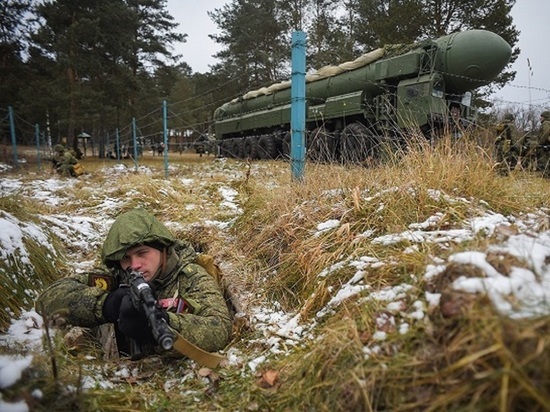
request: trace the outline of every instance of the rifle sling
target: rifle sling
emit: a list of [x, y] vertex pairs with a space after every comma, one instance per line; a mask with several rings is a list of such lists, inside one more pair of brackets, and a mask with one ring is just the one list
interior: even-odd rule
[[186, 339], [178, 333], [172, 329], [176, 336], [176, 339], [173, 346], [174, 349], [201, 365], [212, 369], [217, 367], [220, 363], [220, 362], [226, 358], [216, 353], [211, 353], [204, 350], [198, 347]]

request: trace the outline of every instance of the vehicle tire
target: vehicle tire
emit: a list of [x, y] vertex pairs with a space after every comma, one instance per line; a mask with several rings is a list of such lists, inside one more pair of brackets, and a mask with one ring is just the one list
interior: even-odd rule
[[276, 142], [274, 137], [270, 135], [264, 135], [260, 137], [258, 148], [258, 152], [259, 158], [264, 160], [275, 159], [277, 156], [277, 149]]
[[340, 148], [340, 156], [343, 163], [363, 164], [373, 161], [376, 157], [375, 149], [376, 143], [372, 135], [365, 125], [358, 122], [354, 122], [345, 127], [341, 133]]
[[253, 160], [258, 159], [258, 139], [255, 135], [250, 137], [244, 138], [242, 148], [243, 148], [242, 153], [243, 158], [248, 158]]
[[231, 149], [231, 153], [233, 158], [242, 158], [242, 151], [243, 153], [242, 146], [242, 138], [234, 138], [232, 142]]
[[397, 137], [381, 136], [379, 140], [378, 144], [375, 149], [376, 156], [381, 163], [387, 163], [394, 162], [402, 156], [404, 152], [403, 146], [404, 142]]
[[220, 156], [223, 157], [228, 157], [229, 155], [227, 148], [227, 142], [226, 140], [222, 140], [219, 144], [220, 150]]
[[284, 139], [286, 132], [284, 129], [278, 129], [271, 135], [274, 141], [276, 149], [276, 153], [274, 157], [273, 156], [274, 159], [280, 157], [282, 157], [282, 152]]
[[334, 140], [331, 134], [322, 126], [321, 126], [308, 133], [307, 138], [307, 158], [316, 162], [328, 162], [334, 160]]
[[289, 130], [284, 136], [283, 138], [281, 152], [283, 158], [287, 160], [290, 160], [291, 146], [291, 133]]

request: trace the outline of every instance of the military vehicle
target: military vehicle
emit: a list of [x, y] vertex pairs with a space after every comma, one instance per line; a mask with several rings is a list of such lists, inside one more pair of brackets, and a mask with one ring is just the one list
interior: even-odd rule
[[[511, 46], [497, 34], [484, 30], [468, 30], [407, 46], [387, 46], [368, 53], [351, 62], [326, 67], [306, 76], [306, 149], [308, 159], [322, 161], [363, 162], [381, 157], [386, 150], [398, 150], [406, 146], [407, 140], [416, 130], [429, 139], [445, 130], [461, 128], [472, 115], [471, 91], [492, 82], [510, 61]], [[291, 82], [287, 81], [248, 93], [217, 108], [214, 114], [214, 127], [221, 154], [226, 156], [265, 159], [289, 156], [291, 136]]]

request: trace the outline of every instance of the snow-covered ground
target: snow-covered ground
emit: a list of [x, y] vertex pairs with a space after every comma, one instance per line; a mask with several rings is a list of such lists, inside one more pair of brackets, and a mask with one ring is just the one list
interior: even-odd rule
[[[395, 245], [405, 241], [408, 245], [404, 253], [413, 253], [419, 244], [430, 242], [442, 245], [465, 242], [477, 236], [492, 236], [495, 240], [486, 251], [473, 250], [452, 254], [445, 260], [436, 257], [426, 266], [424, 279], [428, 282], [446, 269], [449, 264], [469, 264], [479, 269], [480, 277], [459, 276], [451, 285], [456, 290], [475, 294], [486, 293], [500, 313], [513, 318], [550, 314], [550, 232], [546, 230], [548, 226], [548, 210], [540, 210], [515, 216], [504, 216], [484, 208], [455, 227], [445, 230], [438, 229], [442, 213], [436, 213], [425, 221], [411, 224], [407, 231], [376, 236], [370, 232], [357, 234], [357, 239], [370, 241], [375, 245]], [[353, 298], [383, 302], [387, 310], [377, 320], [379, 329], [364, 349], [365, 357], [376, 352], [378, 343], [387, 337], [389, 323], [397, 333], [406, 334], [412, 324], [427, 316], [428, 309], [439, 304], [440, 294], [426, 292], [423, 297], [407, 304], [412, 287], [407, 283], [374, 291], [364, 275], [369, 269], [393, 264], [370, 256], [344, 258], [317, 274], [320, 280], [345, 267], [353, 267], [353, 274], [340, 288], [331, 290], [332, 298], [313, 320], [303, 321], [298, 313], [287, 313], [275, 302], [267, 302], [262, 306], [249, 307], [247, 315], [251, 326], [259, 332], [261, 346], [270, 350], [246, 358], [236, 345], [227, 352], [227, 367], [242, 368], [244, 373], [252, 373], [271, 355], [278, 356], [315, 337], [315, 328], [319, 321], [333, 313], [344, 299]], [[22, 222], [10, 213], [0, 210], [0, 254], [3, 259], [16, 253], [24, 259], [29, 255], [22, 240], [28, 236], [50, 248], [45, 231], [52, 233], [71, 247], [70, 258], [75, 270], [84, 271], [92, 268], [97, 262], [88, 256], [90, 248], [99, 250], [114, 213], [125, 205], [125, 200], [112, 195], [117, 180], [135, 171], [122, 165], [109, 166], [99, 171], [109, 177], [110, 184], [87, 188], [96, 200], [93, 207], [79, 209], [78, 214], [55, 212], [73, 200], [66, 194], [77, 181], [49, 175], [23, 179], [1, 173], [9, 167], [0, 164], [0, 197], [16, 194], [50, 206], [52, 214], [40, 216], [41, 224]], [[194, 166], [194, 173], [186, 178], [174, 177], [182, 184], [192, 187], [200, 187], [206, 182], [217, 187], [217, 204], [212, 210], [223, 210], [226, 220], [218, 221], [210, 211], [202, 216], [201, 224], [224, 232], [242, 211], [238, 193], [230, 183], [243, 178], [244, 165], [238, 164], [229, 165], [218, 159], [209, 163]], [[0, 390], [14, 385], [33, 361], [32, 353], [42, 351], [43, 320], [32, 308], [23, 308], [22, 316], [13, 319], [10, 327], [0, 338], [0, 348], [18, 346], [25, 355], [0, 355]], [[522, 264], [511, 268], [507, 274], [500, 273], [486, 260], [490, 253], [513, 256]], [[319, 223], [312, 236], [320, 236], [341, 226], [338, 218]], [[26, 402], [10, 403], [3, 401], [0, 393], [0, 411], [28, 411]], [[434, 190], [431, 195], [447, 204], [468, 203], [466, 199], [454, 198]], [[83, 382], [102, 387], [113, 385], [90, 373]], [[211, 199], [201, 199], [198, 194], [197, 204], [182, 205], [188, 210], [201, 209], [201, 203]], [[364, 194], [364, 201], [379, 202], [380, 195]], [[162, 190], [171, 190], [168, 179], [160, 184]], [[153, 174], [149, 168], [140, 167], [139, 174]], [[257, 170], [268, 167], [260, 163], [250, 166]], [[174, 227], [179, 223], [167, 222]], [[506, 236], [494, 236], [504, 232]], [[33, 396], [41, 396], [39, 390]]]

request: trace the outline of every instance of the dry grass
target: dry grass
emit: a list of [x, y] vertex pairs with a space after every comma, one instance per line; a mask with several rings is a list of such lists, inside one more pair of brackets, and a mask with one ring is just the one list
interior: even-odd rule
[[[6, 250], [2, 251], [4, 255], [0, 262], [0, 282], [2, 289], [0, 319], [0, 330], [5, 330], [10, 324], [10, 319], [20, 317], [22, 308], [32, 308], [36, 291], [53, 281], [56, 277], [56, 268], [62, 269], [64, 265], [64, 257], [63, 252], [57, 253], [63, 249], [61, 243], [54, 237], [45, 233], [53, 247], [49, 249], [44, 248], [39, 241], [31, 236], [26, 236], [23, 240], [25, 251], [16, 250], [12, 251]], [[33, 206], [21, 196], [17, 195], [0, 196], [0, 216], [4, 219], [8, 219], [12, 225], [20, 225], [29, 231], [28, 233], [36, 233], [34, 229], [39, 227], [39, 217], [35, 213]]]
[[[320, 279], [319, 274], [336, 263], [366, 255], [388, 263], [366, 271], [365, 277], [373, 290], [404, 284], [412, 285], [404, 303], [410, 305], [432, 287], [447, 293], [441, 298], [460, 305], [452, 315], [444, 316], [438, 308], [432, 309], [422, 321], [414, 323], [407, 334], [395, 333], [395, 325], [387, 325], [388, 339], [378, 344], [376, 351], [366, 352], [378, 327], [375, 320], [387, 311], [383, 302], [348, 299], [331, 315], [319, 320], [315, 338], [295, 347], [288, 356], [269, 359], [255, 376], [233, 367], [219, 369], [217, 378], [202, 376], [198, 368], [182, 363], [155, 361], [138, 363], [94, 364], [85, 373], [99, 375], [114, 383], [114, 388], [86, 389], [75, 394], [59, 393], [59, 385], [81, 387], [78, 376], [85, 362], [58, 341], [50, 355], [59, 362], [59, 382], [52, 380], [50, 363], [45, 355], [45, 367], [16, 391], [28, 393], [37, 381], [44, 385], [45, 399], [36, 410], [48, 409], [43, 404], [60, 406], [55, 410], [172, 410], [369, 411], [380, 410], [405, 411], [537, 411], [550, 410], [550, 318], [514, 322], [497, 314], [485, 298], [466, 295], [453, 295], [446, 287], [454, 275], [451, 268], [440, 284], [428, 285], [421, 278], [432, 257], [444, 258], [460, 250], [485, 250], [492, 241], [483, 235], [461, 244], [420, 243], [412, 253], [403, 253], [407, 241], [392, 245], [372, 244], [372, 238], [401, 232], [439, 212], [440, 218], [435, 229], [448, 229], [484, 210], [516, 215], [550, 207], [550, 182], [528, 172], [516, 171], [505, 177], [497, 175], [491, 155], [467, 139], [455, 143], [444, 139], [436, 147], [421, 143], [410, 152], [383, 165], [371, 168], [308, 164], [304, 183], [293, 183], [286, 162], [263, 162], [253, 165], [231, 161], [226, 171], [206, 174], [197, 188], [184, 183], [211, 159], [173, 159], [167, 180], [159, 158], [147, 158], [139, 163], [157, 168], [155, 174], [132, 173], [109, 189], [108, 198], [125, 199], [124, 208], [142, 205], [156, 209], [164, 220], [178, 223], [171, 229], [188, 237], [197, 248], [213, 254], [223, 263], [227, 281], [249, 297], [248, 305], [269, 305], [274, 301], [308, 321], [329, 301], [334, 291], [350, 278], [351, 268], [343, 266]], [[77, 182], [71, 190], [73, 201], [56, 209], [61, 213], [79, 210], [81, 214], [97, 212], [106, 199], [92, 197], [88, 187], [110, 184], [108, 179], [93, 174], [113, 162], [85, 161], [85, 168], [92, 173], [86, 183]], [[227, 213], [212, 206], [219, 197], [216, 181], [225, 181], [238, 191], [242, 213], [228, 234], [193, 223], [207, 215], [223, 221]], [[230, 345], [256, 357], [260, 332], [243, 327]], [[278, 371], [277, 384], [266, 388], [259, 375], [268, 370]], [[318, 224], [334, 219], [341, 223], [336, 230], [320, 232]], [[124, 378], [116, 374], [125, 368], [135, 368], [135, 374]], [[237, 180], [228, 177], [237, 171], [241, 174]]]
[[[372, 169], [357, 167], [344, 168], [330, 165], [308, 165], [305, 184], [282, 184], [276, 187], [265, 187], [263, 176], [252, 176], [249, 183], [249, 196], [246, 205], [246, 211], [238, 220], [234, 232], [245, 255], [263, 262], [264, 270], [257, 275], [263, 277], [276, 272], [267, 289], [278, 299], [291, 304], [294, 309], [312, 294], [313, 279], [322, 270], [343, 257], [365, 254], [385, 259], [395, 253], [393, 246], [377, 247], [357, 239], [357, 235], [371, 229], [377, 236], [405, 231], [411, 223], [420, 222], [440, 211], [444, 214], [437, 229], [446, 229], [472, 215], [480, 206], [505, 215], [550, 205], [547, 181], [522, 173], [503, 178], [495, 174], [493, 161], [488, 154], [472, 143], [443, 141], [436, 147], [425, 146], [409, 153], [401, 160], [395, 160], [392, 164]], [[419, 270], [425, 263], [425, 256], [443, 252], [432, 245], [425, 244], [423, 253], [410, 257], [398, 256], [404, 268]], [[316, 237], [317, 224], [336, 218], [342, 223], [338, 229]], [[465, 201], [452, 203], [449, 198], [461, 198]], [[322, 298], [317, 306], [323, 306]]]
[[[444, 214], [435, 229], [447, 229], [483, 210], [515, 215], [550, 206], [549, 182], [520, 170], [502, 178], [497, 174], [491, 156], [473, 143], [444, 140], [436, 148], [426, 145], [387, 165], [372, 169], [308, 164], [305, 183], [266, 188], [261, 177], [251, 176], [247, 211], [237, 222], [234, 233], [245, 255], [262, 263], [251, 277], [251, 285], [266, 280], [265, 295], [310, 320], [328, 301], [332, 290], [351, 277], [348, 269], [342, 269], [321, 280], [317, 276], [322, 270], [346, 257], [371, 256], [395, 263], [367, 271], [368, 280], [374, 289], [409, 282], [412, 273], [419, 280], [431, 256], [445, 257], [463, 248], [485, 250], [489, 240], [482, 237], [450, 249], [423, 243], [414, 254], [401, 254], [402, 246], [374, 246], [368, 241], [358, 240], [357, 234], [370, 230], [379, 235], [398, 233], [438, 212]], [[363, 349], [376, 330], [375, 319], [385, 309], [376, 303], [357, 304], [353, 299], [322, 326], [318, 340], [271, 367], [280, 371], [283, 383], [269, 398], [272, 410], [339, 410], [343, 411], [394, 410], [477, 410], [481, 411], [546, 410], [550, 408], [549, 386], [546, 377], [550, 360], [549, 334], [550, 319], [519, 323], [500, 318], [488, 302], [474, 300], [469, 302], [470, 312], [462, 312], [459, 319], [446, 319], [437, 313], [404, 337], [395, 336], [380, 346], [380, 352], [366, 359]], [[338, 229], [316, 236], [317, 224], [335, 218], [342, 223]], [[419, 281], [415, 285], [420, 296], [425, 286]], [[449, 198], [465, 200], [454, 203]]]
[[375, 315], [367, 308], [349, 308], [325, 326], [322, 339], [282, 362], [279, 367], [285, 378], [274, 410], [294, 410], [303, 404], [318, 410], [366, 411], [374, 410], [416, 411], [467, 410], [485, 411], [548, 410], [550, 403], [546, 373], [550, 364], [549, 319], [519, 323], [500, 319], [481, 302], [469, 313], [465, 313], [460, 320], [449, 320], [436, 317], [433, 324], [427, 324], [420, 330], [381, 344], [379, 352], [366, 358], [362, 347], [370, 339], [369, 329], [360, 323]]

